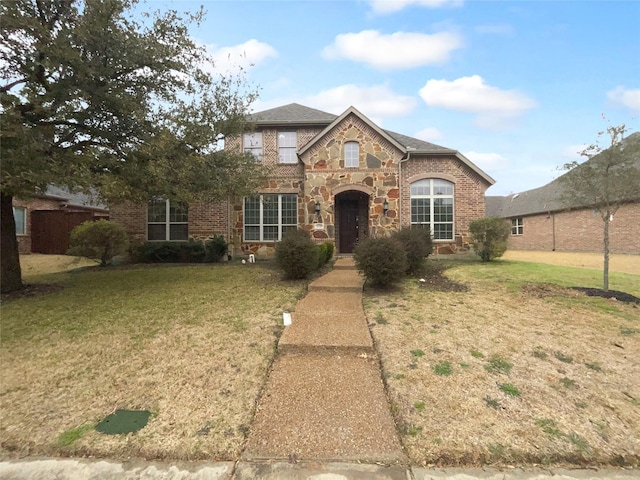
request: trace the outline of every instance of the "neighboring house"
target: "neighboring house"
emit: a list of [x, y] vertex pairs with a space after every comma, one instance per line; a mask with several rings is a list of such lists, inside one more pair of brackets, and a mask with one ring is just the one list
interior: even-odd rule
[[439, 252], [451, 252], [469, 243], [469, 222], [485, 216], [484, 193], [494, 180], [457, 151], [382, 129], [353, 107], [338, 116], [296, 104], [290, 104], [254, 114], [249, 119], [255, 126], [254, 132], [225, 140], [225, 148], [253, 153], [256, 160], [272, 168], [272, 177], [254, 196], [210, 204], [183, 205], [163, 200], [152, 202], [148, 205], [124, 204], [110, 207], [111, 219], [122, 224], [133, 238], [144, 241], [185, 240], [223, 234], [233, 246], [233, 255], [253, 253], [265, 256], [271, 255], [275, 244], [288, 230], [305, 228], [318, 243], [334, 241], [338, 253], [351, 253], [358, 242], [368, 237], [385, 235], [402, 227], [430, 228]]
[[[508, 243], [508, 249], [523, 250], [585, 252], [603, 252], [603, 221], [599, 213], [590, 206], [568, 209], [562, 198], [564, 186], [559, 178], [544, 186], [509, 196], [486, 196], [486, 217], [499, 217], [507, 219], [511, 222], [511, 233]], [[609, 224], [610, 246], [610, 253], [640, 254], [640, 198], [635, 198], [621, 206]], [[640, 143], [640, 132], [629, 136], [623, 141]], [[640, 169], [640, 157], [637, 163]]]
[[64, 254], [69, 249], [69, 233], [76, 226], [85, 221], [101, 218], [109, 218], [108, 208], [90, 196], [79, 194], [71, 194], [67, 190], [54, 186], [48, 186], [46, 190], [41, 194], [34, 195], [27, 199], [13, 198], [13, 209], [19, 250], [20, 254], [33, 253]]

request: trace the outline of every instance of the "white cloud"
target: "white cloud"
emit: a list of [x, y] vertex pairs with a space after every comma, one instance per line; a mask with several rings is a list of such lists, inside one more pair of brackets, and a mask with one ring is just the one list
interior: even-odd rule
[[210, 44], [204, 45], [208, 53], [213, 59], [215, 63], [215, 70], [218, 71], [228, 72], [237, 70], [241, 68], [243, 69], [263, 63], [266, 59], [278, 57], [278, 53], [273, 47], [268, 44], [259, 41], [255, 39], [251, 39], [241, 44], [233, 46], [218, 46], [214, 44]]
[[445, 136], [436, 128], [432, 127], [428, 127], [420, 131], [415, 134], [414, 137], [428, 142], [432, 142], [443, 138]]
[[619, 86], [607, 93], [607, 98], [615, 104], [623, 106], [636, 112], [640, 112], [640, 89], [629, 89]]
[[485, 153], [470, 151], [462, 154], [482, 169], [489, 171], [504, 170], [510, 166], [510, 161], [502, 155], [498, 153]]
[[333, 44], [325, 48], [323, 52], [324, 57], [328, 59], [347, 59], [368, 64], [379, 69], [402, 69], [446, 62], [453, 50], [461, 48], [463, 43], [462, 38], [457, 32], [443, 32], [432, 34], [401, 32], [386, 35], [374, 30], [365, 30], [358, 33], [349, 33], [337, 35]]
[[370, 0], [370, 2], [373, 12], [379, 14], [385, 14], [394, 13], [407, 7], [415, 5], [417, 6], [431, 8], [437, 8], [449, 6], [460, 6], [463, 4], [463, 0]]
[[322, 91], [315, 95], [304, 98], [300, 103], [325, 111], [340, 114], [352, 105], [380, 126], [384, 117], [393, 117], [407, 115], [416, 105], [416, 98], [398, 94], [392, 91], [385, 85], [378, 85], [366, 87], [351, 84], [347, 84], [330, 89]]
[[476, 123], [483, 128], [500, 129], [512, 126], [513, 121], [527, 110], [537, 106], [536, 102], [525, 94], [514, 90], [503, 90], [486, 84], [481, 76], [475, 75], [468, 77], [462, 77], [452, 81], [444, 80], [429, 80], [419, 92], [421, 97], [427, 105], [457, 111], [473, 113], [477, 114]]

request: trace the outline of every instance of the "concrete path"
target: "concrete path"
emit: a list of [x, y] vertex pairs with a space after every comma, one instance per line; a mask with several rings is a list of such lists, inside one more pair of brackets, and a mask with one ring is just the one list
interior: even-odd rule
[[308, 295], [299, 302], [292, 316], [292, 325], [286, 327], [278, 346], [278, 354], [257, 409], [242, 460], [285, 460], [293, 463], [310, 460], [380, 462], [387, 464], [402, 463], [406, 461], [389, 408], [381, 377], [380, 368], [362, 307], [363, 278], [358, 274], [351, 259], [338, 259], [333, 270], [310, 284]]

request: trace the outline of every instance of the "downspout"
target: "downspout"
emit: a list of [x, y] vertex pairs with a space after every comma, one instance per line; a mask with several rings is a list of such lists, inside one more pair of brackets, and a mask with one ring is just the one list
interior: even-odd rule
[[411, 152], [409, 151], [409, 147], [404, 147], [407, 148], [407, 154], [405, 158], [401, 158], [399, 164], [398, 178], [399, 194], [398, 216], [399, 222], [399, 229], [401, 229], [403, 225], [402, 222], [403, 201], [402, 192], [402, 163], [409, 160]]
[[552, 251], [556, 252], [556, 237], [555, 218], [555, 212], [551, 212], [552, 222]]

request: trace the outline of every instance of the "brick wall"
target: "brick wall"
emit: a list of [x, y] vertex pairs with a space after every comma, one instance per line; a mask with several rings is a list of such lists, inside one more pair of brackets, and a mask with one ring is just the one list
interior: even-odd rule
[[469, 242], [469, 224], [476, 219], [485, 218], [485, 207], [484, 194], [489, 185], [488, 183], [454, 156], [442, 156], [438, 157], [413, 157], [403, 163], [401, 173], [401, 226], [409, 226], [411, 221], [410, 202], [410, 185], [415, 181], [425, 178], [439, 178], [454, 183], [454, 234], [458, 244]]
[[[509, 241], [509, 248], [516, 250], [535, 250], [550, 251], [554, 249], [558, 251], [581, 252], [601, 252], [603, 248], [603, 221], [599, 214], [594, 214], [592, 209], [535, 215], [523, 217], [523, 234], [519, 236], [510, 236]], [[611, 253], [640, 254], [640, 202], [622, 206], [609, 224], [610, 248]]]

